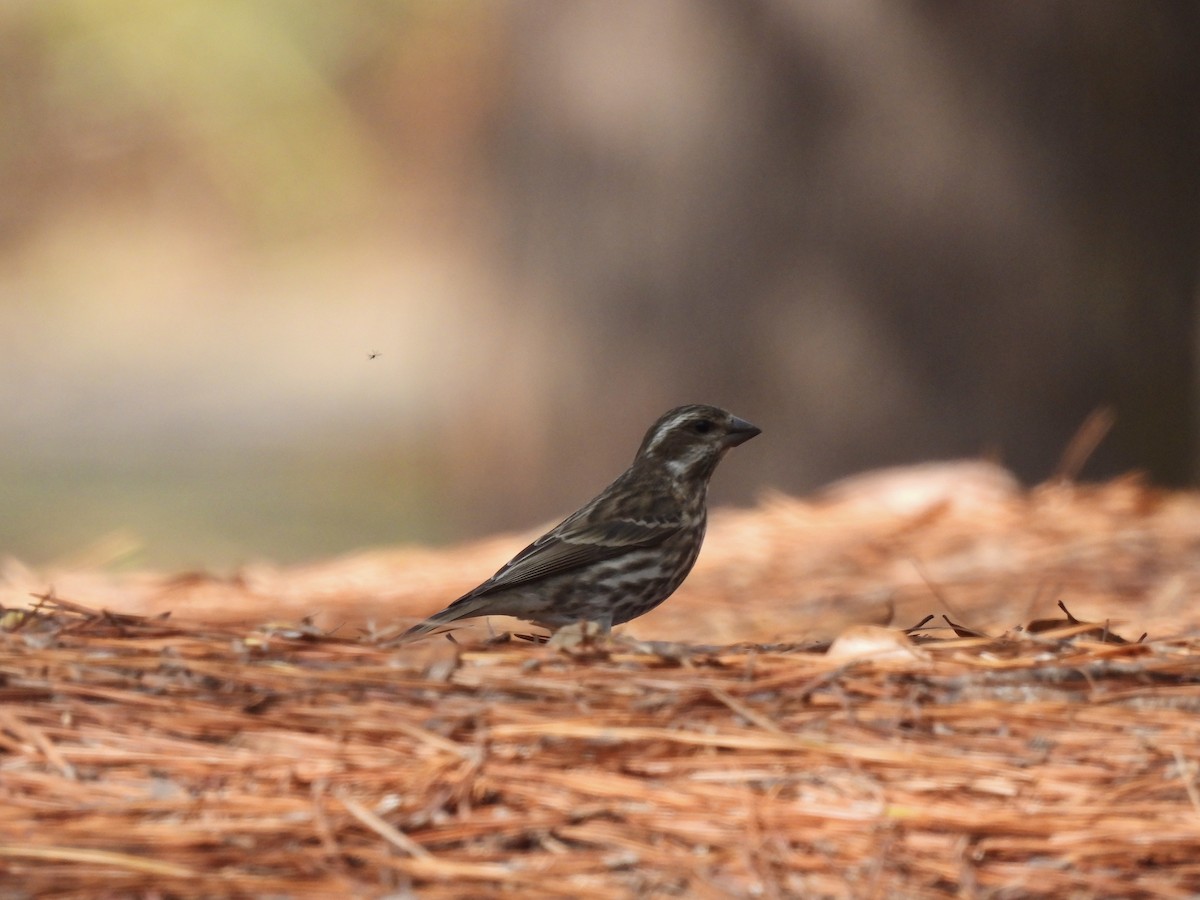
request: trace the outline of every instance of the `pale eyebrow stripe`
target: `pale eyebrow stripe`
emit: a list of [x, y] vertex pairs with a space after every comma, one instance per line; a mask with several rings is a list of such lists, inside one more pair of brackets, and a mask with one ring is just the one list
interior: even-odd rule
[[654, 436], [647, 448], [647, 452], [654, 450], [669, 431], [670, 431], [681, 422], [684, 421], [694, 413], [689, 410], [676, 415], [662, 423], [656, 431]]

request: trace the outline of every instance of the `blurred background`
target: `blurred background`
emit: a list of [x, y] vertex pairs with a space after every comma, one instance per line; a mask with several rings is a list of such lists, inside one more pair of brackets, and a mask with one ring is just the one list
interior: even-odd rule
[[1051, 476], [1072, 433], [1100, 405], [1116, 410], [1116, 426], [1082, 474], [1091, 479], [1139, 468], [1163, 485], [1190, 485], [1197, 470], [1196, 310], [1200, 238], [1200, 6], [1190, 3], [699, 0], [528, 2], [248, 0], [7, 0], [0, 14], [0, 550], [28, 562], [219, 568], [262, 557], [287, 562], [402, 541], [442, 541], [534, 525], [569, 512], [623, 470], [650, 421], [670, 406], [695, 400], [723, 405], [764, 428], [764, 437], [733, 454], [714, 480], [714, 503], [748, 503], [764, 488], [802, 493], [868, 467], [985, 454], [1032, 483]]

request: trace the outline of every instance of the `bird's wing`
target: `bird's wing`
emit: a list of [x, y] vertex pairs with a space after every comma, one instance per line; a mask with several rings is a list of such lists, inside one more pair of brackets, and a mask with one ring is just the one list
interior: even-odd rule
[[542, 578], [577, 569], [614, 556], [630, 549], [657, 545], [682, 529], [682, 521], [676, 517], [638, 519], [616, 518], [593, 522], [571, 518], [524, 549], [490, 579], [466, 595], [473, 597], [510, 589]]

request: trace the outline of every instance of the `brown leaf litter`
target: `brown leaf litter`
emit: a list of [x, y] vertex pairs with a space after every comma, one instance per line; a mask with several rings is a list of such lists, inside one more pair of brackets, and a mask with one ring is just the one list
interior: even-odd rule
[[32, 571], [10, 562], [0, 581], [0, 889], [2, 897], [249, 896], [481, 896], [506, 891], [532, 897], [688, 896], [839, 897], [1196, 896], [1200, 891], [1200, 508], [1196, 495], [1156, 492], [1131, 479], [1088, 488], [1061, 484], [1024, 491], [994, 478], [972, 491], [959, 478], [942, 487], [917, 474], [918, 489], [849, 484], [812, 502], [772, 496], [754, 510], [717, 515], [700, 566], [685, 590], [609, 645], [585, 639], [557, 647], [487, 636], [488, 625], [398, 648], [377, 640], [487, 576], [521, 537], [444, 551], [379, 552], [291, 570], [257, 566], [224, 578]]

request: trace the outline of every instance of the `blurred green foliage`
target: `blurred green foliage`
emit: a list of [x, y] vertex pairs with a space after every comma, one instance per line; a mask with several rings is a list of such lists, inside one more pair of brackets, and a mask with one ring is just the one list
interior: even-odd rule
[[65, 173], [74, 190], [170, 190], [180, 202], [218, 206], [254, 234], [267, 238], [340, 225], [378, 211], [387, 199], [380, 186], [390, 177], [403, 177], [404, 123], [377, 114], [407, 92], [448, 54], [453, 55], [477, 8], [460, 3], [417, 0], [340, 4], [308, 0], [170, 0], [49, 0], [10, 5], [0, 13], [0, 43], [11, 52], [0, 70], [8, 98], [2, 163], [11, 178], [39, 169], [43, 196], [27, 191], [23, 199], [34, 206], [54, 195]]
[[[309, 0], [37, 0], [0, 5], [0, 220], [0, 434], [0, 551], [33, 562], [68, 559], [108, 534], [130, 533], [137, 551], [124, 561], [153, 565], [224, 565], [259, 556], [293, 561], [370, 544], [444, 537], [426, 426], [395, 431], [382, 425], [409, 410], [423, 383], [403, 348], [429, 317], [425, 285], [427, 227], [414, 208], [455, 202], [437, 179], [453, 172], [470, 131], [488, 8], [455, 0], [367, 0], [346, 4]], [[387, 352], [368, 366], [366, 352]]]

